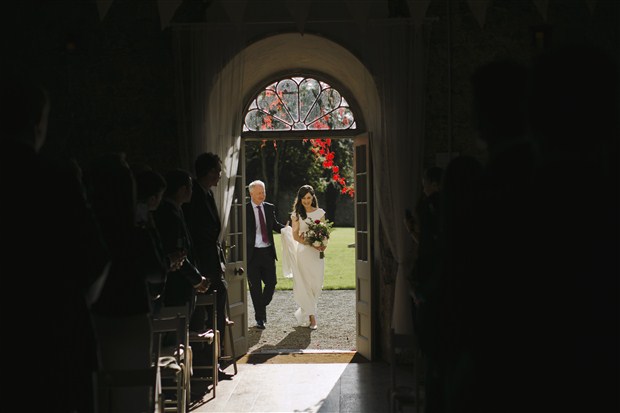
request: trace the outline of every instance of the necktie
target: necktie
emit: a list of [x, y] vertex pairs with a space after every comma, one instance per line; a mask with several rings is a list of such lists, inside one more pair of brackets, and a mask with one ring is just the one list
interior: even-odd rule
[[257, 206], [259, 218], [260, 227], [263, 241], [266, 243], [269, 243], [269, 240], [266, 225], [261, 206]]

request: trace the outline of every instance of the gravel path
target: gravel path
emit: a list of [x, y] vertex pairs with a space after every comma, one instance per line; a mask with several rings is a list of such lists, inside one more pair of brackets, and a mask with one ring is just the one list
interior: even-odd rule
[[355, 350], [356, 346], [355, 309], [355, 290], [324, 290], [319, 298], [317, 319], [318, 329], [314, 330], [304, 327], [297, 327], [294, 312], [297, 308], [293, 298], [293, 291], [276, 291], [272, 301], [267, 308], [267, 322], [265, 330], [256, 329], [255, 324], [254, 313], [251, 299], [248, 292], [248, 352], [267, 352], [291, 350], [327, 350], [348, 351]]

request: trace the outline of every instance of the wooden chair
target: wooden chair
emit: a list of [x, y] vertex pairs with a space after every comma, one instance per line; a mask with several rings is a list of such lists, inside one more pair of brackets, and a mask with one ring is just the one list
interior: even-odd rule
[[157, 367], [154, 366], [149, 368], [139, 369], [100, 370], [95, 373], [94, 381], [96, 392], [95, 402], [96, 406], [95, 412], [100, 413], [160, 412], [159, 390], [160, 386], [157, 384], [159, 379], [158, 374]]
[[[421, 412], [420, 385], [419, 381], [422, 367], [416, 337], [412, 334], [397, 334], [392, 327], [390, 330], [390, 349], [389, 353], [390, 373], [390, 387], [389, 391], [390, 413], [401, 411], [404, 406], [413, 406], [416, 412]], [[405, 384], [399, 382], [397, 369], [398, 361], [398, 355], [409, 354], [413, 356], [414, 369], [413, 372], [413, 382]]]
[[153, 318], [153, 330], [156, 346], [155, 356], [158, 361], [159, 371], [161, 379], [161, 396], [160, 403], [163, 412], [170, 412], [185, 413], [189, 405], [191, 389], [190, 377], [192, 358], [188, 343], [188, 326], [189, 304], [182, 306], [164, 306]]
[[150, 316], [145, 314], [121, 317], [109, 317], [95, 314], [91, 314], [96, 336], [99, 344], [101, 369], [94, 373], [95, 403], [95, 412], [100, 413], [146, 412], [156, 412], [159, 395], [159, 388], [157, 367], [152, 357], [152, 333]]
[[[211, 352], [211, 363], [209, 364], [202, 359], [196, 358], [192, 366], [193, 373], [190, 380], [201, 382], [209, 382], [212, 386], [212, 397], [216, 398], [216, 389], [218, 382], [218, 371], [219, 349], [220, 345], [219, 336], [217, 329], [217, 301], [216, 290], [206, 294], [197, 294], [196, 306], [206, 306], [210, 319], [213, 320], [213, 329], [208, 332], [191, 332], [189, 336], [189, 343], [194, 345], [197, 356], [198, 354], [197, 349], [207, 345]], [[209, 374], [204, 374], [205, 370]]]

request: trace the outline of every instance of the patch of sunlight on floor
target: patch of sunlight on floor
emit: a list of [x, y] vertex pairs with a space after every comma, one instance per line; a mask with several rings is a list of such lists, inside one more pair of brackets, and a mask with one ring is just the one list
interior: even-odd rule
[[339, 381], [349, 363], [333, 363], [331, 364], [295, 364], [293, 368], [290, 364], [259, 364], [253, 365], [239, 364], [239, 373], [231, 380], [220, 382], [217, 388], [217, 397], [193, 411], [198, 412], [216, 412], [220, 411], [251, 412], [293, 412], [297, 411], [310, 412], [318, 412], [336, 385], [340, 385]]

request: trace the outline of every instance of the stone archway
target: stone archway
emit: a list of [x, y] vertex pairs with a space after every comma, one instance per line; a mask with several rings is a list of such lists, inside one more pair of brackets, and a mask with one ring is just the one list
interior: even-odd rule
[[[272, 36], [258, 41], [248, 46], [237, 54], [220, 72], [213, 89], [215, 91], [221, 90], [221, 85], [230, 85], [233, 78], [242, 83], [237, 86], [235, 96], [228, 96], [226, 107], [209, 104], [209, 108], [240, 115], [229, 117], [233, 119], [242, 119], [247, 101], [257, 89], [279, 74], [297, 72], [305, 74], [319, 73], [323, 76], [332, 80], [338, 88], [347, 91], [349, 102], [353, 105], [357, 120], [361, 122], [366, 142], [363, 147], [364, 159], [369, 156], [368, 141], [380, 127], [380, 102], [377, 88], [369, 71], [359, 59], [346, 49], [333, 41], [320, 36], [294, 33]], [[358, 295], [363, 294], [364, 298], [357, 298], [357, 316], [365, 321], [357, 323], [358, 341], [364, 330], [364, 345], [357, 348], [365, 358], [371, 359], [372, 347], [371, 306], [372, 286], [370, 280], [370, 261], [362, 263], [356, 262], [356, 279], [360, 281], [359, 274], [363, 273], [364, 289], [358, 291]], [[217, 93], [211, 95], [210, 102], [217, 102]], [[359, 311], [361, 301], [364, 313], [361, 318]], [[367, 215], [363, 222], [372, 222], [372, 218]], [[241, 182], [245, 185], [245, 180], [242, 176]], [[366, 213], [370, 214], [370, 209], [365, 209]], [[370, 176], [367, 183], [371, 184]]]

